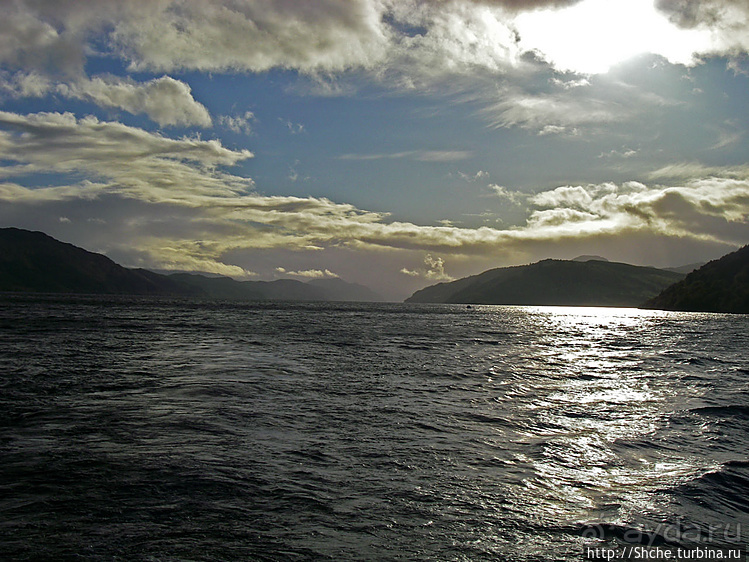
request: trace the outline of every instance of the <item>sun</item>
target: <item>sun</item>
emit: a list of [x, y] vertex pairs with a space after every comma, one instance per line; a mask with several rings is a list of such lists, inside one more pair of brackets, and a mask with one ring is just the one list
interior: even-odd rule
[[654, 0], [584, 0], [572, 6], [559, 10], [542, 10], [524, 13], [515, 18], [522, 49], [538, 51], [558, 69], [586, 74], [605, 73], [617, 64], [644, 53], [660, 54], [673, 63], [688, 64], [692, 62], [693, 54], [706, 46], [709, 39], [704, 31], [679, 29], [654, 7]]

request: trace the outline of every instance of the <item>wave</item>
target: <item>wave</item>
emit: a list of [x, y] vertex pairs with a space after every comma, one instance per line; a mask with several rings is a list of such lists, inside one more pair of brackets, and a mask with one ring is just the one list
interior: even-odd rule
[[648, 531], [619, 524], [607, 523], [598, 523], [594, 524], [584, 524], [568, 527], [566, 531], [574, 535], [578, 535], [587, 539], [595, 539], [607, 541], [616, 540], [623, 543], [652, 546], [678, 546], [678, 544], [668, 539], [663, 535], [655, 531]]
[[725, 364], [726, 362], [720, 358], [707, 356], [702, 356], [698, 357], [689, 357], [683, 362], [691, 365], [704, 366], [712, 364]]
[[690, 412], [704, 416], [716, 417], [717, 418], [736, 417], [749, 419], [749, 406], [739, 405], [728, 405], [726, 406], [709, 406], [690, 409]]
[[749, 460], [737, 460], [725, 463], [718, 469], [704, 474], [672, 490], [673, 493], [699, 505], [703, 508], [708, 507], [720, 513], [726, 514], [730, 512], [745, 514], [749, 513], [749, 497], [746, 493], [749, 489]]

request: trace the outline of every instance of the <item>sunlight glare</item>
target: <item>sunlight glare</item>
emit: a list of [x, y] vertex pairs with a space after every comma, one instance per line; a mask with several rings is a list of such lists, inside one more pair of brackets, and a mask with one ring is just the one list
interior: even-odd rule
[[641, 54], [650, 53], [661, 55], [673, 63], [688, 64], [692, 62], [693, 54], [709, 45], [709, 37], [705, 31], [679, 29], [670, 22], [665, 15], [657, 11], [652, 0], [585, 0], [563, 10], [540, 10], [521, 14], [516, 20], [521, 46], [527, 50], [536, 50], [559, 69], [587, 74], [605, 73], [615, 65]]

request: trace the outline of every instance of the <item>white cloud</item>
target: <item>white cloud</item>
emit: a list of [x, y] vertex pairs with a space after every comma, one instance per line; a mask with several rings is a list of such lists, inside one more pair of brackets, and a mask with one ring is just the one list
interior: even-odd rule
[[[557, 1], [537, 2], [513, 0], [319, 0], [313, 3], [272, 0], [157, 0], [80, 0], [74, 3], [51, 0], [6, 2], [0, 28], [0, 63], [7, 68], [61, 77], [82, 77], [87, 57], [93, 53], [121, 57], [133, 71], [170, 72], [185, 70], [232, 72], [262, 72], [275, 68], [295, 70], [320, 79], [352, 70], [362, 70], [390, 84], [420, 86], [446, 77], [502, 75], [524, 66], [523, 53], [544, 51], [555, 56], [576, 44], [584, 57], [599, 56], [615, 49], [650, 51], [684, 63], [693, 50], [699, 54], [735, 54], [749, 51], [749, 6], [742, 0], [659, 0], [658, 5], [671, 22], [654, 10], [648, 0], [617, 2], [621, 9], [613, 10], [612, 0]], [[600, 4], [605, 17], [580, 18]], [[580, 81], [568, 80], [568, 87], [583, 85]], [[551, 41], [560, 48], [550, 49], [543, 41]], [[595, 49], [588, 48], [595, 38], [600, 38]], [[537, 22], [548, 20], [545, 28]]]
[[413, 277], [423, 278], [432, 281], [452, 281], [454, 278], [447, 274], [444, 269], [445, 260], [441, 257], [434, 257], [430, 254], [427, 254], [424, 258], [424, 267], [413, 270], [409, 270], [408, 268], [401, 268], [400, 273]]
[[[511, 228], [459, 228], [451, 225], [427, 226], [389, 220], [387, 216], [323, 198], [257, 195], [251, 179], [227, 173], [223, 168], [248, 159], [252, 153], [225, 148], [219, 142], [188, 138], [174, 139], [120, 124], [53, 113], [26, 115], [0, 112], [0, 159], [16, 163], [4, 169], [6, 182], [0, 182], [0, 222], [18, 222], [23, 216], [50, 217], [48, 224], [61, 226], [59, 216], [69, 218], [68, 228], [86, 225], [89, 239], [94, 231], [99, 245], [130, 256], [131, 264], [168, 269], [191, 269], [248, 277], [256, 269], [250, 264], [236, 261], [243, 252], [274, 250], [302, 252], [336, 248], [360, 251], [364, 254], [410, 251], [428, 253], [422, 268], [405, 268], [403, 273], [430, 280], [448, 280], [443, 256], [471, 256], [496, 259], [530, 255], [545, 249], [597, 244], [620, 245], [636, 239], [645, 241], [637, 251], [648, 257], [657, 240], [673, 240], [675, 244], [709, 244], [723, 249], [749, 240], [749, 174], [736, 170], [719, 177], [693, 177], [668, 188], [633, 182], [560, 187], [531, 196], [533, 208], [525, 225]], [[56, 174], [60, 185], [29, 187], [7, 181], [18, 176], [32, 183], [37, 174]], [[327, 263], [314, 270], [295, 269], [293, 274], [303, 276], [325, 273]], [[498, 186], [497, 195], [508, 193]]]
[[344, 154], [338, 157], [342, 160], [361, 160], [365, 161], [370, 160], [393, 159], [406, 159], [427, 162], [447, 162], [467, 159], [471, 157], [472, 153], [468, 151], [444, 150], [415, 150], [413, 151], [405, 151], [393, 153], [363, 154]]
[[[390, 3], [388, 13], [396, 24], [390, 28], [391, 45], [388, 64], [390, 71], [396, 75], [400, 74], [400, 83], [408, 86], [408, 80], [429, 81], [451, 75], [464, 75], [479, 72], [504, 73], [521, 64], [521, 52], [511, 18], [505, 10], [488, 4], [460, 2], [430, 2], [405, 1]], [[422, 34], [397, 33], [399, 25], [423, 30]]]
[[595, 98], [573, 97], [567, 93], [559, 94], [529, 95], [523, 92], [506, 92], [499, 101], [485, 109], [484, 113], [494, 127], [519, 127], [524, 129], [535, 130], [543, 134], [575, 133], [577, 126], [602, 124], [620, 121], [629, 113], [629, 109], [614, 102]]
[[210, 127], [213, 122], [207, 109], [193, 98], [190, 86], [184, 82], [165, 76], [145, 82], [137, 82], [131, 79], [108, 75], [89, 77], [77, 76], [70, 80], [62, 82], [56, 82], [48, 76], [33, 72], [0, 73], [0, 90], [15, 98], [28, 97], [42, 97], [52, 93], [74, 99], [89, 101], [101, 107], [121, 109], [132, 114], [145, 114], [161, 126], [191, 126]]
[[725, 122], [718, 128], [717, 133], [718, 138], [714, 145], [709, 148], [716, 150], [737, 144], [746, 137], [746, 133], [742, 125], [736, 122], [730, 120]]
[[295, 123], [289, 120], [279, 118], [279, 121], [284, 124], [284, 125], [288, 130], [290, 134], [295, 135], [304, 133], [306, 130], [303, 123]]
[[0, 73], [0, 89], [10, 96], [15, 98], [24, 97], [41, 97], [47, 95], [53, 87], [52, 81], [46, 76], [33, 71], [28, 72], [18, 72], [10, 74], [9, 72]]
[[506, 187], [496, 184], [490, 184], [487, 186], [490, 191], [491, 195], [498, 198], [509, 202], [516, 205], [524, 203], [528, 198], [527, 194], [516, 191], [509, 191]]
[[[602, 0], [532, 2], [519, 0], [320, 0], [314, 3], [271, 0], [160, 0], [146, 3], [138, 0], [20, 1], [4, 5], [4, 18], [0, 25], [0, 63], [7, 71], [0, 79], [0, 89], [17, 96], [40, 96], [55, 90], [99, 105], [147, 115], [160, 125], [211, 126], [212, 119], [205, 107], [193, 98], [188, 84], [165, 76], [141, 84], [125, 78], [84, 76], [87, 56], [120, 57], [132, 72], [262, 72], [272, 69], [294, 70], [308, 78], [317, 89], [324, 88], [337, 95], [348, 92], [345, 80], [366, 77], [392, 88], [472, 94], [488, 107], [484, 114], [494, 127], [520, 127], [544, 134], [581, 135], [581, 128], [620, 121], [658, 100], [640, 98], [630, 104], [619, 99], [610, 102], [582, 93], [590, 88], [590, 80], [574, 76], [551, 79], [558, 92], [543, 93], [530, 81], [521, 86], [515, 78], [554, 71], [537, 60], [542, 46], [522, 24], [529, 18], [547, 18], [556, 44], [569, 45], [572, 35], [581, 41], [581, 53], [599, 53], [604, 47], [589, 48], [593, 35], [606, 33], [600, 20], [573, 18], [579, 34], [564, 26], [567, 10], [581, 10]], [[701, 54], [738, 55], [749, 51], [749, 8], [740, 0], [710, 0], [701, 4], [688, 0], [661, 0], [660, 9], [671, 16], [671, 23], [650, 6], [647, 12], [670, 31], [665, 35], [641, 23], [612, 19], [620, 44], [659, 53], [681, 63], [684, 59], [666, 51], [672, 32], [681, 37], [709, 37], [708, 44], [694, 43], [696, 65]], [[451, 151], [415, 151], [404, 157], [444, 161], [460, 157]], [[247, 133], [251, 122], [244, 116], [225, 116], [217, 121], [231, 130]], [[299, 123], [288, 123], [291, 132], [301, 132]], [[513, 89], [500, 85], [503, 78], [516, 85]]]
[[252, 126], [256, 119], [254, 113], [250, 111], [246, 111], [243, 115], [237, 116], [222, 115], [218, 118], [218, 122], [232, 131], [236, 133], [243, 133], [247, 135], [251, 134], [252, 130]]
[[656, 6], [670, 17], [671, 21], [683, 28], [695, 32], [700, 32], [709, 37], [709, 44], [698, 53], [704, 55], [715, 54], [724, 54], [732, 56], [747, 52], [749, 48], [749, 4], [744, 0], [656, 0]]
[[350, 68], [371, 66], [384, 56], [387, 41], [380, 23], [380, 3], [363, 0], [322, 0], [312, 4], [297, 2], [275, 2], [267, 0], [246, 0], [242, 2], [187, 0], [177, 4], [172, 2], [135, 3], [125, 16], [118, 19], [112, 36], [120, 54], [129, 61], [133, 69], [163, 71], [190, 69], [209, 71], [241, 70], [259, 72], [275, 68], [291, 68], [310, 73], [321, 71], [342, 71]]
[[677, 162], [679, 163], [670, 164], [651, 172], [647, 175], [648, 179], [655, 180], [673, 179], [682, 180], [689, 180], [695, 178], [701, 178], [713, 176], [737, 179], [749, 179], [749, 165], [728, 167], [713, 166], [709, 166], [696, 162]]
[[197, 125], [203, 127], [209, 127], [213, 124], [208, 110], [192, 97], [190, 86], [184, 82], [165, 76], [142, 83], [138, 83], [132, 80], [111, 76], [100, 76], [88, 79], [81, 79], [72, 83], [59, 85], [55, 91], [68, 97], [88, 100], [100, 106], [121, 109], [133, 114], [145, 113], [155, 122], [163, 126]]
[[675, 64], [693, 64], [695, 60], [694, 53], [708, 49], [710, 45], [710, 35], [700, 30], [680, 29], [654, 8], [652, 0], [583, 0], [573, 6], [555, 11], [549, 10], [526, 13], [519, 16], [516, 20], [524, 49], [537, 51], [558, 69], [590, 74], [606, 72], [613, 66], [641, 54], [651, 53], [663, 56]]
[[725, 244], [741, 244], [749, 234], [749, 178], [694, 178], [680, 186], [668, 187], [657, 186], [649, 187], [638, 182], [629, 182], [619, 185], [610, 183], [584, 186], [564, 186], [534, 196], [530, 201], [539, 208], [530, 215], [527, 225], [527, 231], [579, 237], [618, 232], [625, 233], [635, 231], [647, 232], [652, 235], [713, 240]]
[[[17, 164], [2, 167], [0, 178], [37, 173], [53, 173], [88, 178], [81, 184], [26, 190], [24, 199], [78, 197], [91, 198], [107, 193], [118, 193], [126, 196], [155, 201], [168, 200], [188, 202], [199, 195], [216, 196], [250, 192], [254, 186], [252, 180], [229, 175], [219, 170], [220, 166], [230, 166], [253, 156], [248, 150], [229, 150], [215, 140], [204, 141], [196, 138], [174, 139], [118, 123], [101, 121], [93, 117], [78, 119], [70, 113], [43, 113], [27, 115], [0, 112], [0, 158]], [[6, 186], [14, 192], [18, 189]]]
[[327, 269], [320, 270], [316, 269], [292, 271], [289, 271], [282, 267], [276, 267], [275, 269], [276, 273], [289, 276], [295, 276], [314, 279], [331, 278], [338, 278], [339, 276], [333, 272]]
[[180, 271], [208, 273], [230, 277], [241, 280], [258, 277], [257, 273], [244, 267], [223, 262], [220, 256], [202, 247], [200, 243], [191, 240], [167, 239], [163, 237], [144, 236], [137, 240], [139, 245], [136, 252], [129, 252], [137, 257], [128, 264], [132, 267], [152, 268], [169, 271]]
[[463, 180], [467, 182], [472, 183], [484, 180], [487, 180], [490, 176], [489, 172], [484, 171], [480, 170], [474, 174], [465, 173], [459, 171], [458, 176]]
[[[53, 13], [55, 7], [41, 2], [37, 11], [23, 2], [5, 2], [3, 6], [3, 16], [0, 20], [0, 63], [8, 68], [21, 69], [41, 74], [51, 74], [67, 76], [81, 74], [85, 60], [83, 38], [77, 35], [78, 29], [74, 21], [65, 21], [66, 25], [56, 24]], [[59, 28], [67, 28], [67, 33]]]
[[0, 137], [0, 147], [6, 152], [5, 157], [14, 160], [42, 164], [55, 168], [71, 168], [104, 162], [109, 164], [135, 162], [143, 158], [155, 157], [165, 160], [189, 160], [208, 165], [231, 165], [253, 156], [248, 150], [236, 151], [224, 148], [217, 140], [204, 141], [190, 138], [173, 139], [116, 122], [101, 121], [91, 116], [78, 119], [73, 114], [48, 112], [25, 115], [2, 111], [0, 115], [0, 126], [6, 130]]
[[621, 150], [611, 150], [607, 152], [603, 152], [599, 154], [598, 158], [605, 159], [613, 158], [628, 159], [638, 155], [638, 151], [633, 149], [624, 148]]
[[588, 87], [592, 84], [588, 78], [580, 78], [576, 79], [564, 80], [557, 78], [552, 78], [551, 83], [562, 88], [566, 90]]

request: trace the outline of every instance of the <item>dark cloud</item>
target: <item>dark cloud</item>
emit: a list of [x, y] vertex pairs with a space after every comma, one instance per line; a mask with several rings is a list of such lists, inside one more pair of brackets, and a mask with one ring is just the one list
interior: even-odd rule
[[[468, 3], [499, 7], [514, 11], [528, 11], [549, 8], [564, 8], [578, 3], [583, 0], [462, 0]], [[452, 3], [462, 1], [460, 0], [425, 0], [430, 3]]]
[[671, 21], [684, 28], [692, 28], [702, 25], [710, 27], [721, 26], [726, 20], [730, 13], [735, 11], [749, 13], [749, 4], [744, 0], [656, 0], [656, 7], [668, 15]]
[[717, 21], [718, 17], [715, 7], [712, 2], [707, 2], [700, 0], [657, 0], [655, 5], [661, 11], [667, 14], [671, 21], [682, 27], [691, 28], [703, 23], [709, 23], [713, 24]]

